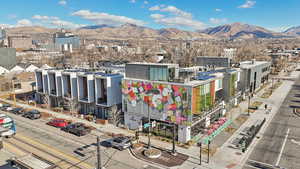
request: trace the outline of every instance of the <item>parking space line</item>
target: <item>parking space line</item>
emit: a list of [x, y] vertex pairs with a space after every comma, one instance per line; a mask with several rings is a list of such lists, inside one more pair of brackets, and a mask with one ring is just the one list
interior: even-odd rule
[[288, 129], [285, 137], [285, 139], [282, 145], [281, 150], [278, 157], [277, 161], [275, 165], [278, 166], [283, 152], [284, 150], [285, 145], [290, 131], [289, 127]]

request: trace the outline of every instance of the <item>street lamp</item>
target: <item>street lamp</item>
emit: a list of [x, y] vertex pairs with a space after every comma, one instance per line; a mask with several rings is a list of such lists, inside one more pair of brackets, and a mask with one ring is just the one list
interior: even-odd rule
[[250, 116], [250, 103], [251, 95], [249, 95], [248, 98], [248, 116]]
[[150, 104], [149, 106], [150, 102], [150, 96], [154, 95], [152, 94], [157, 94], [161, 93], [159, 91], [155, 89], [150, 89], [152, 90], [148, 90], [146, 93], [146, 94], [148, 98], [147, 100], [148, 104], [147, 102], [148, 107], [147, 105], [148, 109], [148, 149], [151, 149], [151, 141], [150, 137], [151, 137], [150, 127], [153, 127], [151, 126], [150, 111]]

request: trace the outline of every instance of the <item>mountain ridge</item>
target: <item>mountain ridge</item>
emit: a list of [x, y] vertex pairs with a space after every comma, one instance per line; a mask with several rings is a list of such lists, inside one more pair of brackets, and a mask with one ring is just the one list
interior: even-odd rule
[[[198, 39], [241, 39], [264, 38], [277, 38], [292, 37], [296, 37], [300, 36], [300, 27], [292, 27], [281, 33], [279, 32], [275, 32], [259, 26], [240, 23], [236, 22], [237, 23], [227, 24], [196, 31], [188, 31], [175, 28], [170, 28], [154, 29], [149, 27], [130, 24], [124, 24], [120, 26], [98, 25], [91, 25], [71, 30], [75, 34], [88, 38], [109, 39], [119, 39], [138, 38], [163, 39], [179, 39], [183, 40]], [[39, 26], [32, 26], [30, 27], [24, 27], [8, 28], [8, 32], [14, 34], [50, 34], [60, 30], [56, 28], [50, 28]]]

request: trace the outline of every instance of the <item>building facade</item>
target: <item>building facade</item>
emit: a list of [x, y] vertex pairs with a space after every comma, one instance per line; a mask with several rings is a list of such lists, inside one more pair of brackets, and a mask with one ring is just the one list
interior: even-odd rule
[[251, 60], [253, 61], [249, 61], [241, 62], [240, 64], [240, 68], [242, 71], [242, 77], [241, 83], [242, 89], [243, 91], [252, 93], [258, 90], [261, 86], [263, 84], [267, 82], [269, 78], [269, 75], [271, 71], [271, 62], [259, 61]]
[[[216, 114], [217, 118], [222, 117], [223, 110], [220, 106], [222, 102], [216, 99], [217, 95], [222, 92], [222, 83], [223, 75], [219, 73], [207, 76], [198, 75], [195, 80], [192, 80], [188, 82], [176, 82], [177, 77], [164, 72], [173, 72], [179, 66], [174, 64], [149, 64], [133, 63], [126, 67], [126, 74], [122, 84], [123, 102], [123, 108], [125, 124], [129, 129], [135, 130], [141, 128], [146, 123], [148, 123], [148, 115], [150, 115], [151, 121], [155, 121], [157, 125], [153, 130], [155, 134], [168, 137], [172, 136], [172, 130], [175, 126], [177, 141], [185, 143], [200, 133], [198, 129], [207, 127], [214, 119]], [[134, 70], [138, 72], [136, 79], [131, 73]], [[143, 75], [138, 74], [143, 70]], [[155, 74], [156, 79], [152, 80]], [[129, 77], [126, 75], [129, 71]]]
[[35, 72], [36, 76], [37, 92], [38, 93], [37, 102], [41, 104], [46, 104], [49, 108], [54, 107], [62, 107], [64, 110], [85, 115], [90, 115], [98, 119], [108, 120], [112, 123], [120, 123], [121, 119], [118, 117], [121, 109], [121, 80], [123, 79], [123, 75], [116, 73], [108, 73], [97, 71], [78, 69], [48, 69], [42, 70], [40, 69]]
[[8, 46], [11, 48], [24, 49], [28, 49], [32, 48], [32, 38], [28, 36], [8, 36]]
[[60, 47], [62, 51], [63, 50], [67, 50], [66, 49], [67, 46], [68, 50], [76, 49], [80, 48], [80, 43], [81, 45], [80, 38], [80, 37], [73, 34], [69, 32], [63, 30], [60, 32], [58, 32], [53, 35], [53, 41], [55, 45]]
[[211, 56], [199, 56], [198, 58], [197, 56], [195, 61], [197, 66], [206, 66], [223, 67], [230, 67], [232, 62], [231, 58], [227, 57], [219, 57], [215, 56], [217, 57]]
[[16, 49], [12, 48], [0, 48], [0, 66], [5, 67], [3, 68], [9, 69], [13, 67], [17, 64], [16, 57]]

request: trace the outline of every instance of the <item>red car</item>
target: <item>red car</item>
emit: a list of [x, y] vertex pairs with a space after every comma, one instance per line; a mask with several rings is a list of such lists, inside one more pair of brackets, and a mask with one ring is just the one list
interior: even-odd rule
[[47, 123], [48, 125], [56, 127], [61, 128], [65, 127], [71, 123], [69, 122], [68, 121], [64, 119], [60, 119], [56, 118], [57, 119], [53, 119]]

